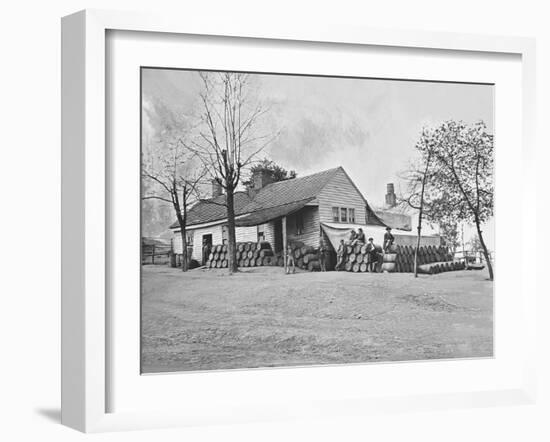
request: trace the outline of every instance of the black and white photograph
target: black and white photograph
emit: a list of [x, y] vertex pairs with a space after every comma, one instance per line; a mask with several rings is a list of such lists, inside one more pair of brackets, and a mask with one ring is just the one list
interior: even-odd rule
[[495, 262], [494, 175], [494, 84], [203, 70], [141, 67], [141, 373], [158, 373], [493, 357], [493, 331]]

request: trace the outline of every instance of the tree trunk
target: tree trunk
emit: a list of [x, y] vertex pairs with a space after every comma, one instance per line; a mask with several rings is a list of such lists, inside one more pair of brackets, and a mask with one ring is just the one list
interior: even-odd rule
[[182, 272], [186, 272], [188, 269], [187, 244], [186, 231], [185, 225], [180, 225], [181, 229], [182, 249]]
[[423, 176], [422, 181], [420, 203], [417, 232], [417, 242], [415, 250], [414, 259], [414, 277], [417, 278], [418, 276], [418, 252], [420, 247], [421, 235], [422, 221], [424, 202], [424, 196], [426, 180], [430, 161], [431, 159], [431, 154], [429, 154], [426, 161], [426, 167]]
[[228, 240], [228, 268], [230, 273], [234, 273], [238, 271], [238, 265], [236, 257], [236, 241], [235, 222], [234, 199], [234, 189], [229, 186], [226, 190], [227, 220]]
[[492, 265], [487, 247], [485, 243], [483, 238], [479, 220], [476, 219], [476, 227], [478, 235], [481, 245], [483, 249], [483, 253], [486, 261], [489, 274], [489, 279], [492, 281], [494, 277]]

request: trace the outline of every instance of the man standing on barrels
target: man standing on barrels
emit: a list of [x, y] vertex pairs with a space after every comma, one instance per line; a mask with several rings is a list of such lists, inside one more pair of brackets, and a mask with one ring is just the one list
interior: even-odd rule
[[291, 247], [290, 242], [288, 242], [286, 248], [286, 274], [290, 274], [290, 267], [292, 264], [292, 272], [294, 275], [295, 271], [295, 259], [293, 251]]
[[366, 244], [365, 235], [363, 231], [361, 227], [360, 229], [359, 227], [357, 236], [356, 241], [356, 243]]
[[384, 253], [391, 251], [389, 250], [393, 244], [395, 239], [393, 235], [391, 233], [391, 229], [392, 228], [388, 227], [386, 228], [386, 232], [384, 235], [384, 242], [383, 249]]

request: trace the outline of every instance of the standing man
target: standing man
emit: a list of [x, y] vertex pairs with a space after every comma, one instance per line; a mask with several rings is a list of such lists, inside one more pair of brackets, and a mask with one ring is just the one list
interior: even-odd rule
[[372, 272], [376, 271], [376, 267], [378, 262], [378, 253], [372, 237], [367, 240], [369, 241], [368, 242], [366, 247], [367, 257], [367, 271]]
[[342, 267], [344, 263], [344, 262], [346, 247], [344, 240], [342, 239], [340, 242], [339, 247], [337, 251], [337, 263], [335, 269], [335, 270], [339, 271]]
[[287, 242], [286, 253], [286, 264], [287, 266], [285, 270], [287, 275], [288, 274], [290, 273], [290, 267], [292, 264], [292, 272], [294, 275], [295, 271], [295, 260], [293, 250], [292, 250], [290, 242]]
[[386, 253], [387, 250], [389, 253], [389, 249], [393, 244], [395, 239], [393, 235], [391, 233], [391, 228], [387, 226], [385, 235], [384, 236], [383, 252]]
[[202, 263], [203, 267], [207, 262], [209, 257], [210, 251], [210, 247], [207, 240], [205, 239], [203, 239], [202, 258]]
[[328, 250], [326, 246], [325, 242], [322, 236], [321, 235], [320, 242], [319, 253], [320, 269], [322, 272], [326, 272], [326, 262], [327, 252]]

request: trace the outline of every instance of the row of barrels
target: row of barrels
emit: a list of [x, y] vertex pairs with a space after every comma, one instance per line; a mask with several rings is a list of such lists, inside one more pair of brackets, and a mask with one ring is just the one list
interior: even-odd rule
[[[241, 242], [237, 243], [236, 259], [239, 267], [279, 266], [284, 267], [284, 257], [283, 252], [273, 252], [270, 242]], [[295, 242], [290, 245], [292, 253], [295, 259], [295, 263], [296, 267], [306, 270], [312, 271], [319, 270], [320, 266], [317, 250], [300, 242]], [[223, 245], [216, 245], [212, 247], [211, 252], [208, 257], [207, 268], [228, 268], [229, 256], [227, 245]]]
[[464, 261], [446, 261], [444, 262], [439, 262], [421, 265], [418, 267], [419, 273], [428, 274], [432, 275], [444, 272], [459, 270], [463, 270], [467, 267]]
[[[269, 242], [238, 242], [236, 245], [236, 256], [238, 267], [253, 267], [258, 266], [273, 265], [276, 261]], [[229, 261], [229, 253], [227, 244], [221, 245], [213, 245], [206, 264], [208, 268], [227, 268]]]
[[360, 273], [364, 273], [368, 271], [372, 271], [377, 272], [381, 270], [382, 262], [382, 247], [375, 245], [375, 253], [370, 254], [367, 248], [367, 244], [359, 243], [354, 245], [347, 244], [346, 246], [344, 264], [344, 269], [349, 272]]

